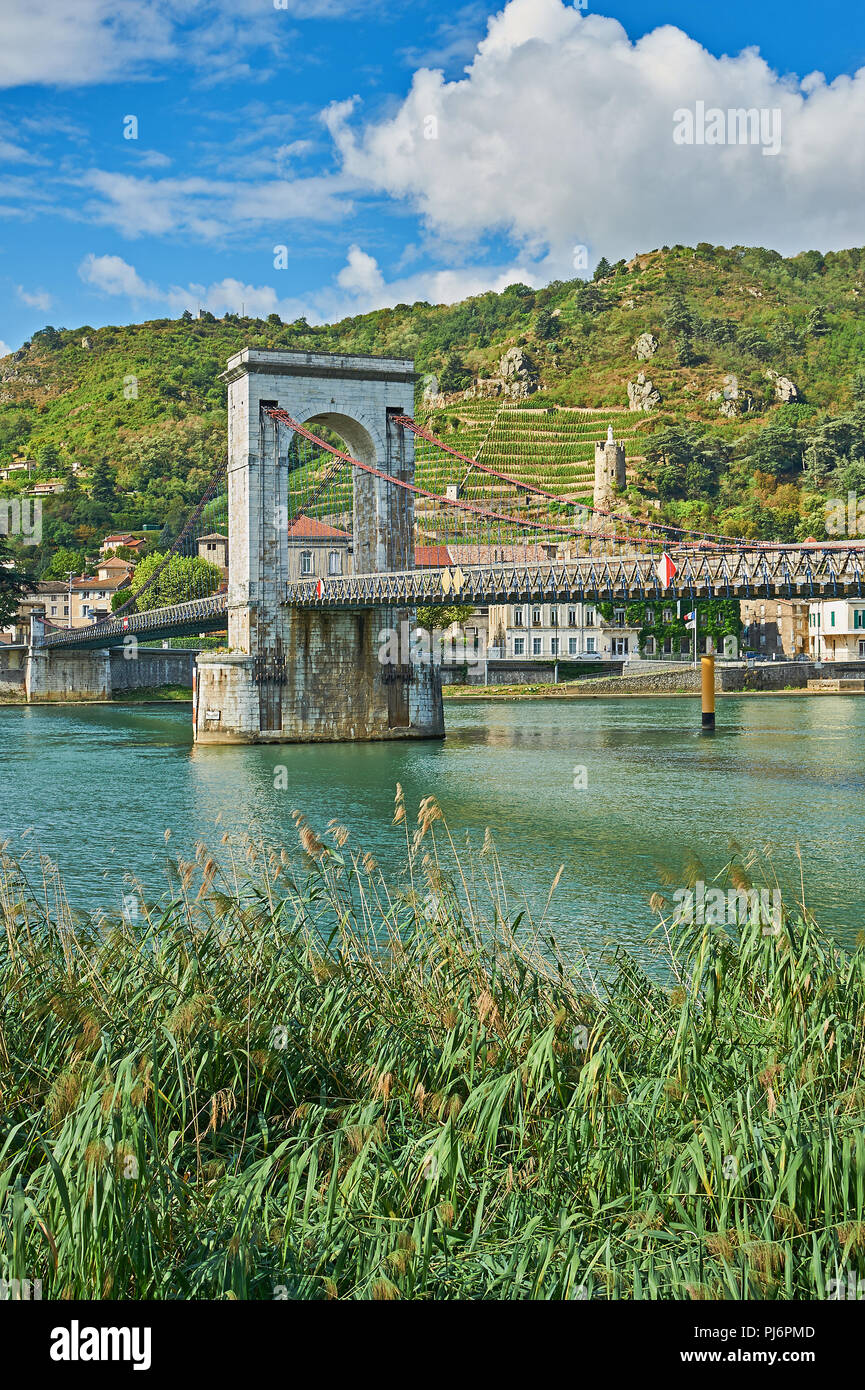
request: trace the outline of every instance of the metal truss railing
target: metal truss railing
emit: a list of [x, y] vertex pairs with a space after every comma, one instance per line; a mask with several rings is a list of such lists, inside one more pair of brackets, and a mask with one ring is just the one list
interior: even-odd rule
[[47, 648], [97, 648], [118, 645], [131, 636], [162, 636], [191, 634], [224, 626], [227, 612], [227, 595], [223, 593], [174, 605], [119, 617], [85, 627], [46, 634], [41, 645]]
[[860, 550], [821, 552], [811, 550], [743, 551], [683, 554], [676, 551], [677, 574], [668, 588], [660, 585], [656, 555], [606, 559], [591, 556], [574, 561], [519, 564], [471, 565], [366, 574], [296, 582], [286, 585], [285, 602], [293, 606], [322, 609], [464, 602], [479, 605], [537, 600], [618, 601], [724, 598], [772, 598], [864, 597]]

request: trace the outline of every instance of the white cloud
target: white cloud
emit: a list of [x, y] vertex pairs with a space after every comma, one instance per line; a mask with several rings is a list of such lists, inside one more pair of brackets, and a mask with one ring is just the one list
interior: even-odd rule
[[[352, 103], [335, 104], [323, 115], [341, 155], [343, 174], [356, 189], [404, 201], [423, 216], [430, 234], [473, 244], [490, 235], [506, 233], [544, 277], [573, 275], [573, 247], [582, 244], [613, 259], [670, 242], [766, 243], [788, 253], [814, 245], [825, 248], [862, 243], [865, 176], [865, 71], [827, 83], [818, 73], [800, 81], [778, 76], [753, 49], [717, 59], [679, 29], [665, 25], [633, 43], [617, 20], [582, 13], [561, 0], [510, 0], [490, 23], [464, 78], [446, 83], [441, 72], [421, 68], [397, 113], [356, 129]], [[678, 145], [673, 142], [674, 112], [699, 101], [708, 107], [780, 109], [782, 125], [781, 151], [772, 159], [752, 145]]]
[[150, 74], [156, 64], [181, 59], [198, 69], [207, 81], [253, 76], [246, 58], [252, 50], [266, 46], [276, 53], [296, 35], [285, 26], [285, 19], [333, 18], [370, 8], [373, 0], [290, 0], [279, 10], [268, 0], [140, 0], [4, 0], [0, 9], [0, 88], [28, 84], [67, 87], [119, 81], [127, 82]]
[[375, 259], [355, 244], [349, 247], [347, 265], [337, 274], [337, 281], [342, 288], [351, 294], [377, 294], [383, 286], [384, 280]]
[[23, 286], [17, 285], [17, 294], [21, 301], [30, 307], [46, 311], [51, 308], [53, 301], [52, 296], [47, 291], [41, 290], [29, 291], [25, 290]]
[[0, 357], [5, 357], [12, 353], [13, 349], [7, 344], [4, 341], [0, 340]]
[[84, 210], [91, 221], [113, 227], [129, 238], [181, 232], [203, 241], [213, 240], [266, 223], [294, 221], [335, 222], [345, 217], [352, 207], [343, 198], [341, 181], [332, 177], [282, 178], [253, 181], [212, 180], [200, 177], [159, 179], [93, 169], [78, 181], [95, 193]]
[[229, 311], [264, 318], [275, 312], [286, 322], [304, 316], [312, 323], [328, 322], [398, 303], [424, 300], [434, 303], [449, 303], [492, 288], [500, 290], [517, 281], [532, 283], [538, 278], [524, 266], [496, 270], [480, 267], [422, 272], [386, 283], [375, 259], [355, 244], [348, 249], [346, 265], [335, 276], [335, 282], [300, 297], [282, 297], [271, 285], [255, 285], [230, 277], [214, 283], [163, 287], [143, 279], [132, 265], [115, 255], [87, 255], [79, 267], [79, 277], [101, 293], [162, 305], [176, 314], [201, 307], [219, 316]]
[[169, 59], [174, 53], [170, 7], [162, 0], [143, 5], [137, 0], [63, 0], [5, 0], [0, 10], [0, 88], [26, 84], [67, 86], [135, 77], [148, 62]]
[[79, 276], [83, 282], [106, 294], [113, 295], [125, 295], [132, 299], [157, 299], [163, 297], [157, 287], [144, 281], [138, 274], [134, 267], [115, 254], [99, 256], [89, 253], [78, 267]]

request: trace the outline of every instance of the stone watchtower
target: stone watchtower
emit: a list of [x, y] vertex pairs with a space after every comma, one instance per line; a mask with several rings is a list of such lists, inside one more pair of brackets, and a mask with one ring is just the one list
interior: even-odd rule
[[626, 485], [626, 467], [624, 446], [614, 440], [612, 426], [608, 426], [607, 441], [595, 443], [595, 460], [593, 504], [595, 508], [608, 509], [613, 505], [615, 499], [614, 488], [623, 491]]
[[[228, 383], [229, 427], [228, 498], [229, 521], [228, 650], [198, 656], [194, 702], [195, 738], [200, 743], [278, 742], [442, 736], [443, 716], [438, 669], [404, 655], [397, 666], [384, 663], [380, 633], [415, 627], [413, 609], [296, 609], [287, 604], [289, 534], [287, 441], [266, 410], [277, 405], [301, 424], [328, 426], [340, 436], [353, 458], [411, 484], [414, 477], [413, 435], [394, 423], [394, 417], [412, 412], [415, 374], [411, 360], [246, 349], [231, 358], [223, 378]], [[413, 493], [363, 470], [353, 469], [353, 571], [365, 574], [414, 568]]]

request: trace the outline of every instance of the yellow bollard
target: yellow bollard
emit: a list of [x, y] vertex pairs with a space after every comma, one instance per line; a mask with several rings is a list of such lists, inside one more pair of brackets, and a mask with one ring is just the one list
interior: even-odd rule
[[715, 684], [714, 655], [705, 655], [701, 659], [702, 726], [703, 729], [714, 730], [715, 726]]

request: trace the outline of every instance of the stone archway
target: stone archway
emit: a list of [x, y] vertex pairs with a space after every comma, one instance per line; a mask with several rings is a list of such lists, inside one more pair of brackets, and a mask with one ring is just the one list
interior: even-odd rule
[[[284, 444], [266, 406], [277, 406], [309, 429], [325, 424], [346, 442], [348, 454], [392, 477], [411, 484], [414, 476], [413, 435], [392, 424], [393, 417], [412, 412], [414, 372], [411, 360], [336, 356], [248, 349], [230, 359], [224, 378], [229, 386], [229, 650], [224, 659], [201, 657], [196, 737], [201, 742], [271, 741], [441, 736], [444, 723], [437, 670], [402, 666], [396, 676], [378, 661], [380, 628], [397, 625], [405, 615], [391, 610], [341, 611], [292, 610], [285, 605], [288, 575], [287, 472]], [[353, 541], [355, 570], [365, 574], [413, 567], [413, 495], [405, 488], [358, 469], [353, 480]]]

